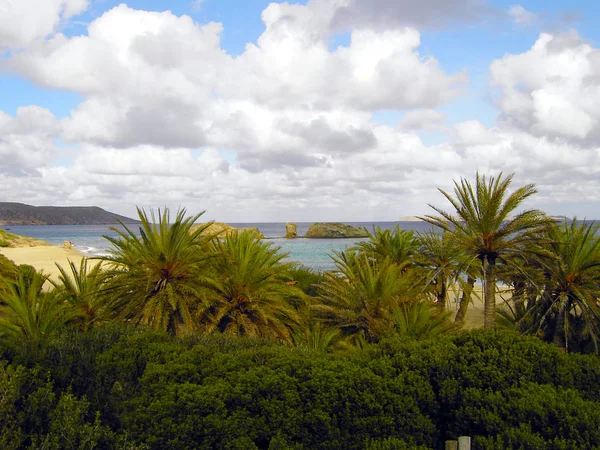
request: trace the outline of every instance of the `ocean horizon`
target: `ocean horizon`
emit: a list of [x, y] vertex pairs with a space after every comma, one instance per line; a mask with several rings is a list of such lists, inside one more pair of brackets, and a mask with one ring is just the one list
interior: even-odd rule
[[[342, 251], [366, 239], [309, 239], [303, 238], [285, 239], [285, 222], [245, 223], [228, 223], [236, 228], [249, 227], [257, 227], [264, 235], [266, 241], [281, 248], [281, 251], [288, 254], [286, 259], [300, 264], [311, 269], [323, 271], [335, 269], [335, 265], [330, 255], [335, 251]], [[2, 226], [3, 229], [7, 229], [12, 233], [31, 237], [42, 240], [54, 245], [62, 245], [64, 241], [72, 242], [77, 250], [89, 257], [95, 257], [109, 254], [111, 249], [111, 243], [102, 236], [118, 237], [118, 235], [111, 227], [121, 228], [119, 224], [113, 225], [28, 225]], [[432, 228], [428, 223], [415, 221], [385, 221], [381, 222], [341, 222], [356, 227], [362, 227], [370, 231], [377, 227], [384, 229], [392, 229], [397, 226], [407, 230], [423, 231]], [[302, 237], [314, 222], [296, 222], [298, 235]], [[138, 224], [128, 225], [130, 230], [134, 231], [138, 230]]]

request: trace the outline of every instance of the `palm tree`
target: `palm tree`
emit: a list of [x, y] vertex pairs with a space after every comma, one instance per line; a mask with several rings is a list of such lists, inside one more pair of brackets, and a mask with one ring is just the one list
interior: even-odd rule
[[570, 224], [566, 222], [560, 226], [555, 226], [549, 230], [549, 241], [546, 246], [553, 257], [548, 259], [545, 269], [545, 285], [537, 302], [531, 309], [534, 316], [534, 325], [545, 328], [551, 332], [551, 338], [555, 344], [568, 351], [570, 338], [576, 330], [575, 324], [580, 323], [585, 329], [597, 353], [600, 334], [600, 241], [599, 234], [600, 226], [592, 223], [580, 223], [575, 219]]
[[333, 327], [328, 327], [321, 323], [313, 320], [305, 324], [305, 326], [299, 327], [293, 332], [292, 337], [294, 346], [304, 349], [321, 352], [327, 352], [339, 348], [343, 348], [344, 344], [342, 332], [339, 328]]
[[0, 293], [8, 290], [8, 284], [9, 280], [14, 280], [18, 273], [17, 266], [10, 260], [4, 256], [5, 255], [0, 254]]
[[497, 178], [492, 176], [488, 178], [476, 174], [475, 189], [468, 180], [461, 178], [460, 183], [454, 182], [454, 196], [440, 189], [440, 191], [452, 205], [454, 212], [446, 212], [439, 208], [429, 205], [441, 216], [437, 217], [428, 215], [422, 218], [428, 222], [443, 229], [454, 243], [466, 256], [479, 261], [484, 285], [484, 328], [494, 328], [496, 309], [495, 301], [496, 285], [496, 263], [509, 263], [511, 258], [518, 256], [525, 258], [532, 244], [552, 222], [544, 213], [538, 210], [526, 210], [513, 217], [510, 216], [523, 202], [537, 192], [533, 184], [529, 184], [519, 188], [509, 195], [508, 191], [513, 176], [503, 177], [501, 173]]
[[295, 264], [282, 261], [288, 256], [278, 248], [260, 241], [253, 232], [239, 232], [218, 240], [213, 241], [211, 265], [216, 277], [210, 282], [212, 290], [204, 304], [198, 310], [199, 322], [203, 331], [208, 334], [217, 331], [236, 336], [242, 335], [269, 338], [292, 344], [292, 330], [299, 322], [300, 316], [291, 303], [298, 304], [306, 295], [290, 280], [289, 271]]
[[322, 293], [319, 304], [312, 306], [316, 316], [327, 325], [339, 327], [346, 335], [363, 336], [368, 342], [376, 342], [393, 329], [391, 318], [392, 311], [401, 303], [416, 298], [419, 292], [412, 272], [406, 270], [408, 262], [401, 264], [392, 263], [389, 258], [377, 263], [366, 254], [360, 254], [353, 251], [336, 253], [333, 257], [338, 271], [326, 274], [326, 279], [321, 287]]
[[423, 268], [424, 274], [424, 290], [427, 291], [431, 290], [439, 309], [443, 311], [446, 307], [447, 299], [449, 290], [459, 278], [459, 258], [461, 255], [452, 245], [445, 233], [440, 233], [436, 230], [431, 230], [419, 234], [418, 239], [419, 245], [418, 256], [416, 259], [418, 265]]
[[379, 227], [375, 228], [372, 234], [368, 232], [368, 241], [358, 243], [355, 249], [360, 253], [366, 254], [377, 261], [381, 261], [387, 258], [392, 262], [398, 264], [404, 264], [411, 261], [417, 249], [417, 241], [413, 230], [402, 230], [398, 226], [391, 230], [383, 230]]
[[4, 336], [17, 345], [25, 347], [33, 351], [43, 348], [55, 338], [65, 325], [77, 318], [79, 312], [52, 291], [44, 292], [43, 287], [49, 277], [40, 273], [28, 271], [19, 271], [16, 279], [8, 282], [8, 292], [0, 292], [0, 335]]
[[99, 262], [90, 268], [88, 258], [82, 258], [78, 269], [72, 261], [69, 261], [68, 271], [58, 264], [56, 264], [59, 271], [58, 283], [51, 281], [56, 290], [56, 294], [65, 300], [80, 312], [81, 325], [82, 331], [87, 331], [96, 324], [100, 323], [112, 316], [112, 312], [108, 306], [104, 288], [106, 277], [105, 273], [101, 269], [102, 262]]
[[441, 311], [437, 308], [427, 301], [415, 301], [404, 303], [395, 308], [392, 317], [397, 336], [406, 337], [416, 340], [431, 339], [452, 331], [457, 327], [449, 320], [450, 313], [446, 311]]
[[185, 217], [185, 209], [179, 210], [174, 221], [170, 224], [170, 214], [167, 208], [155, 215], [152, 210], [150, 218], [146, 212], [138, 208], [138, 215], [140, 219], [139, 235], [122, 224], [123, 229], [115, 227], [110, 229], [118, 233], [117, 237], [104, 236], [113, 246], [111, 254], [100, 258], [106, 263], [108, 280], [105, 292], [111, 299], [111, 306], [124, 319], [137, 324], [149, 326], [156, 330], [166, 330], [176, 335], [180, 335], [191, 332], [195, 327], [193, 313], [204, 297], [211, 280], [208, 261], [210, 257], [207, 244], [212, 238], [200, 235], [209, 224], [205, 224], [198, 227], [193, 224], [203, 213], [190, 217]]
[[460, 326], [464, 323], [465, 319], [468, 309], [469, 304], [473, 301], [474, 290], [475, 284], [476, 279], [471, 270], [470, 272], [467, 272], [467, 279], [461, 281], [462, 294], [458, 302], [458, 307], [454, 322]]

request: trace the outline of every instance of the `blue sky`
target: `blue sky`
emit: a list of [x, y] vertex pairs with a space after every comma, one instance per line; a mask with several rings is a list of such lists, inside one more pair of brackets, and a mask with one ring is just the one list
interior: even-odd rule
[[[49, 9], [34, 8], [36, 0], [1, 0], [15, 16], [0, 18], [5, 34], [0, 34], [0, 131], [6, 136], [0, 142], [0, 182], [12, 200], [54, 203], [57, 195], [63, 203], [111, 205], [119, 188], [123, 191], [117, 212], [130, 213], [137, 204], [192, 203], [198, 192], [212, 192], [207, 202], [233, 221], [266, 219], [297, 204], [299, 217], [313, 216], [360, 220], [362, 211], [379, 219], [393, 218], [399, 194], [408, 213], [420, 213], [436, 192], [431, 180], [445, 187], [465, 171], [515, 171], [518, 179], [545, 186], [538, 202], [552, 212], [579, 215], [600, 196], [595, 167], [600, 171], [600, 117], [592, 106], [599, 92], [594, 55], [600, 43], [600, 3], [589, 1], [424, 0], [420, 2], [381, 0], [320, 0], [286, 3], [252, 0], [215, 0], [193, 1], [137, 0], [126, 2], [103, 0], [48, 0]], [[219, 47], [212, 48], [210, 21], [223, 24]], [[327, 180], [327, 196], [316, 199], [311, 193]], [[584, 187], [584, 199], [571, 207], [568, 201]], [[348, 195], [359, 195], [362, 206], [349, 208]], [[90, 24], [103, 31], [94, 40], [87, 38]], [[63, 15], [71, 7], [80, 12], [70, 18]], [[173, 190], [165, 198], [158, 184]], [[550, 37], [532, 48], [543, 32]], [[191, 29], [182, 16], [190, 16], [195, 23]], [[137, 29], [131, 36], [117, 27]], [[269, 24], [260, 18], [268, 7]], [[496, 75], [490, 71], [493, 61], [498, 61]], [[357, 33], [357, 43], [350, 44], [351, 33]], [[187, 52], [183, 59], [167, 57]], [[409, 44], [417, 35], [421, 45]]]

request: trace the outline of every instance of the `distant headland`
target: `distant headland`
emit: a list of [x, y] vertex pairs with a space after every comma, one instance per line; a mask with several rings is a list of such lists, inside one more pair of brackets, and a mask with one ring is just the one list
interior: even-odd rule
[[44, 206], [33, 206], [20, 203], [4, 202], [0, 202], [0, 225], [4, 226], [31, 225], [96, 225], [115, 224], [120, 221], [126, 224], [132, 224], [141, 223], [137, 220], [133, 219], [110, 212], [96, 206], [72, 207]]
[[399, 222], [423, 222], [423, 220], [416, 216], [408, 216], [404, 217], [400, 217], [399, 219], [396, 220]]

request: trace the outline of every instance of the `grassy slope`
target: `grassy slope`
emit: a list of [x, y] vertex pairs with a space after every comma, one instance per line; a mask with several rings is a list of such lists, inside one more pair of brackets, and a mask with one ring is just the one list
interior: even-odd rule
[[0, 248], [14, 248], [25, 247], [46, 246], [51, 245], [44, 241], [29, 237], [23, 236], [18, 235], [7, 232], [6, 230], [0, 229]]

